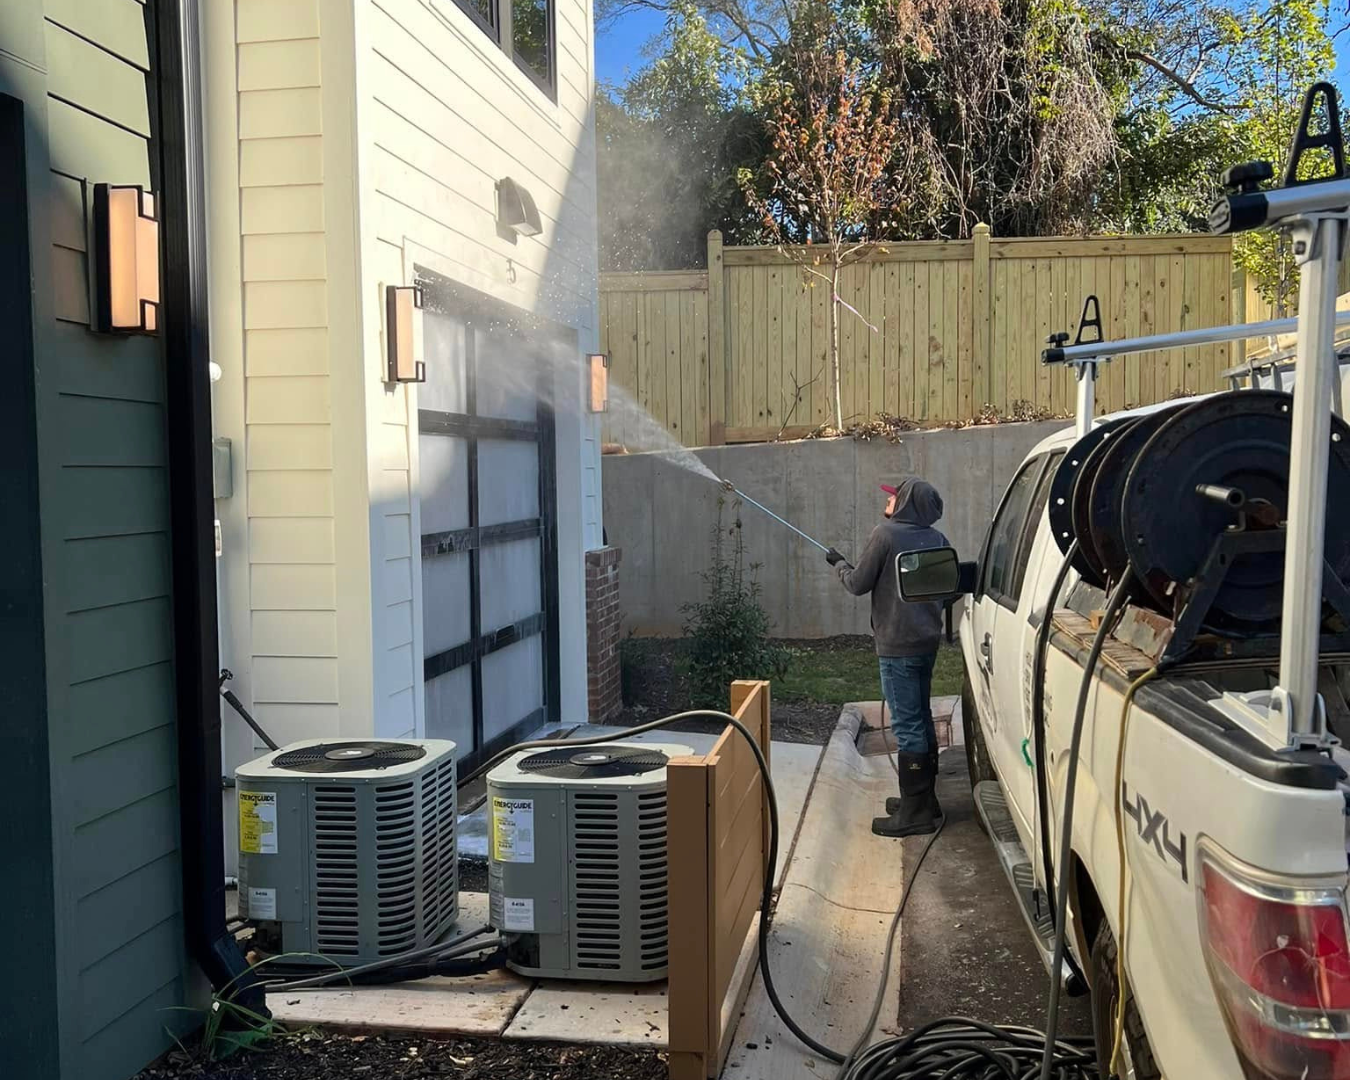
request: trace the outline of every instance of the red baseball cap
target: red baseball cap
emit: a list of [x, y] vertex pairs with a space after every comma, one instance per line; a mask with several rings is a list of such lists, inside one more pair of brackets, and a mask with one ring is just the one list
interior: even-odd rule
[[880, 484], [880, 489], [889, 495], [894, 496], [898, 494], [898, 489], [893, 486], [885, 484]]

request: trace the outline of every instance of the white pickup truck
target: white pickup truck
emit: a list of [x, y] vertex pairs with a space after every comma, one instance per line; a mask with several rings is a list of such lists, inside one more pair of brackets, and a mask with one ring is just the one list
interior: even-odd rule
[[[1292, 226], [1302, 265], [1299, 368], [1304, 375], [1293, 395], [1266, 389], [1232, 391], [1092, 420], [1091, 380], [1105, 358], [1177, 344], [1239, 339], [1245, 332], [1224, 327], [1195, 342], [1182, 335], [1048, 349], [1047, 359], [1079, 366], [1080, 423], [1041, 442], [1021, 464], [990, 525], [976, 566], [958, 566], [952, 549], [902, 554], [896, 562], [901, 591], [911, 601], [964, 594], [960, 636], [967, 672], [963, 711], [973, 796], [1048, 965], [1069, 993], [1091, 993], [1101, 1074], [1149, 1080], [1342, 1080], [1350, 1077], [1350, 918], [1347, 912], [1347, 759], [1336, 736], [1350, 736], [1350, 430], [1332, 411], [1334, 283], [1350, 182], [1342, 178], [1266, 190], [1251, 170], [1232, 179], [1224, 209], [1229, 227]], [[1055, 965], [1057, 904], [1064, 904], [1062, 964]]]

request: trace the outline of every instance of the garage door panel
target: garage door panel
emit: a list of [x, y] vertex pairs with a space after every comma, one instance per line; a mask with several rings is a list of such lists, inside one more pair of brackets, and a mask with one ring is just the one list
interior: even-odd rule
[[466, 768], [559, 713], [557, 658], [557, 580], [552, 416], [540, 395], [541, 379], [552, 370], [539, 359], [564, 349], [560, 334], [540, 327], [528, 316], [418, 269], [427, 302], [426, 339], [427, 378], [418, 401], [423, 623], [427, 734], [454, 738]]
[[534, 442], [482, 439], [478, 448], [479, 484], [479, 524], [485, 526], [540, 517], [538, 446]]
[[423, 321], [423, 347], [427, 380], [418, 387], [418, 408], [451, 413], [463, 413], [468, 411], [466, 328], [462, 321], [440, 313], [425, 311]]
[[426, 737], [450, 739], [456, 743], [462, 755], [473, 747], [473, 710], [471, 669], [466, 666], [426, 682]]
[[538, 613], [541, 608], [541, 552], [538, 538], [491, 545], [484, 548], [480, 556], [480, 571], [483, 584], [481, 609], [483, 628], [489, 631], [512, 624]]
[[468, 479], [469, 448], [467, 440], [448, 436], [422, 435], [419, 439], [419, 486], [421, 494], [421, 527], [424, 534], [463, 529], [469, 526]]
[[534, 422], [537, 414], [540, 363], [526, 339], [516, 334], [493, 334], [480, 331], [476, 338], [477, 358], [476, 415], [484, 417]]
[[472, 637], [469, 554], [465, 553], [451, 553], [423, 559], [423, 618], [424, 648], [428, 656], [433, 656], [468, 641]]
[[486, 656], [483, 661], [483, 737], [488, 743], [543, 708], [543, 637], [536, 635]]

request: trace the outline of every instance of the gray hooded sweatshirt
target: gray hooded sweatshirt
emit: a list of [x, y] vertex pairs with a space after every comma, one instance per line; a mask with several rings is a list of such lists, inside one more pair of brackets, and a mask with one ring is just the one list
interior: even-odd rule
[[943, 505], [941, 497], [934, 487], [921, 479], [909, 478], [897, 485], [897, 504], [892, 517], [875, 527], [855, 568], [843, 562], [837, 568], [841, 583], [855, 597], [871, 593], [871, 622], [877, 655], [881, 657], [907, 657], [937, 652], [942, 634], [942, 604], [904, 601], [899, 594], [896, 566], [896, 557], [905, 551], [950, 546], [947, 538], [932, 525], [942, 516]]

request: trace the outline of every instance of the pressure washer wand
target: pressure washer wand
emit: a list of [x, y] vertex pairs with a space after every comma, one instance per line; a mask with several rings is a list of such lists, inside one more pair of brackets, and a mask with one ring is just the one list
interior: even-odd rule
[[734, 486], [731, 481], [724, 480], [720, 482], [726, 490], [735, 494], [745, 501], [755, 506], [772, 518], [824, 552], [828, 553], [831, 549], [813, 538]]

